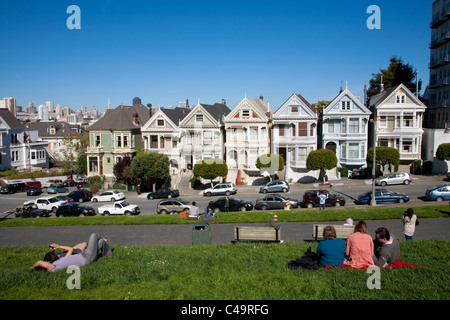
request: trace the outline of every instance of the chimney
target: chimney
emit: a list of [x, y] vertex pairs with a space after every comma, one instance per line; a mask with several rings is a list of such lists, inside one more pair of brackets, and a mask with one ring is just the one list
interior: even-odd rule
[[226, 105], [226, 100], [224, 99], [222, 99], [222, 104], [225, 105]]
[[149, 109], [149, 114], [151, 118], [152, 116], [152, 104], [147, 104], [147, 106]]

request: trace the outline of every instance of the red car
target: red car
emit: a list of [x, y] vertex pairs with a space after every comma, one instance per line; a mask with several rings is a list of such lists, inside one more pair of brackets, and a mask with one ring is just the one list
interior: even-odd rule
[[40, 181], [29, 181], [25, 183], [25, 188], [27, 189], [32, 186], [41, 187], [42, 187], [42, 185]]

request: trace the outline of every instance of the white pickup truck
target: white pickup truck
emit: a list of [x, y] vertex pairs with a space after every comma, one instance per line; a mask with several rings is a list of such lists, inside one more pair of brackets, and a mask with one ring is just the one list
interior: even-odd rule
[[138, 206], [138, 205], [129, 204], [128, 202], [124, 201], [117, 201], [116, 203], [100, 206], [98, 209], [98, 214], [103, 215], [116, 215], [121, 214], [132, 215], [136, 215], [140, 214], [140, 210]]

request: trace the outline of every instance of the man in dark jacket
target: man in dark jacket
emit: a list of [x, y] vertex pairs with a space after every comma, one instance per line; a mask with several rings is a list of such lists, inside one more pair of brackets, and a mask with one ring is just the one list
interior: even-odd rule
[[390, 235], [389, 231], [385, 228], [379, 228], [375, 231], [374, 248], [374, 254], [373, 259], [376, 266], [380, 267], [384, 267], [392, 263], [400, 258], [400, 251], [398, 239], [394, 235]]

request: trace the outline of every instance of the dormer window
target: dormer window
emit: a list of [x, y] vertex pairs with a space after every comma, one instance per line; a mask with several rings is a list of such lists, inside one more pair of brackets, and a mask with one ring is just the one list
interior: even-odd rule
[[201, 114], [197, 114], [196, 117], [196, 122], [203, 122], [203, 115]]
[[160, 127], [164, 127], [165, 125], [164, 120], [162, 119], [158, 119], [157, 122], [157, 126]]
[[54, 126], [50, 126], [49, 129], [49, 134], [51, 135], [55, 135], [56, 134], [56, 130]]
[[298, 106], [291, 106], [291, 112], [294, 113], [298, 113], [299, 109], [298, 110]]
[[406, 102], [406, 95], [401, 91], [397, 93], [396, 98], [396, 103], [399, 104], [405, 104]]
[[341, 110], [350, 110], [351, 102], [349, 101], [342, 101], [341, 104]]
[[250, 116], [250, 110], [248, 109], [243, 109], [242, 112], [242, 118], [249, 118]]

